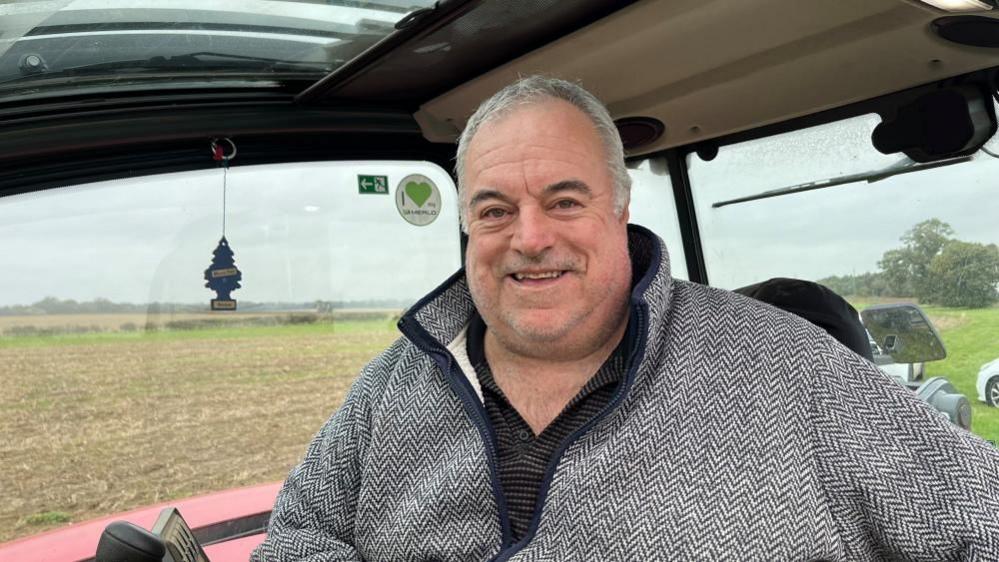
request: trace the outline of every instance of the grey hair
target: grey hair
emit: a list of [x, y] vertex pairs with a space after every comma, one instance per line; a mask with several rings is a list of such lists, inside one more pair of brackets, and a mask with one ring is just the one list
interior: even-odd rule
[[464, 174], [466, 167], [466, 154], [471, 140], [483, 125], [506, 116], [518, 108], [551, 100], [562, 100], [570, 103], [584, 113], [593, 124], [604, 146], [607, 163], [614, 186], [614, 210], [619, 217], [630, 200], [631, 178], [625, 165], [623, 144], [612, 118], [603, 103], [579, 85], [565, 80], [539, 75], [534, 75], [522, 78], [505, 87], [483, 102], [469, 119], [458, 140], [456, 164], [460, 205], [459, 215], [463, 230], [467, 233], [467, 208], [465, 198]]

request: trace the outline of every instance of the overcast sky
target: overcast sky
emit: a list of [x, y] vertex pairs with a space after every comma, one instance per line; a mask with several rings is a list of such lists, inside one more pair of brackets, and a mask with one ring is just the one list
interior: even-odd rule
[[[691, 176], [711, 283], [729, 289], [777, 276], [812, 278], [873, 271], [884, 250], [899, 246], [899, 237], [916, 223], [934, 216], [951, 224], [961, 240], [999, 244], [999, 160], [980, 153], [973, 162], [905, 175], [871, 184], [861, 183], [713, 209], [713, 202], [804, 182], [882, 168], [900, 159], [875, 152], [868, 142], [877, 117], [861, 117], [851, 121], [723, 149], [711, 163], [691, 157]], [[370, 163], [340, 162], [233, 168], [229, 173], [227, 235], [244, 279], [232, 298], [250, 301], [289, 301], [383, 299], [416, 300], [460, 267], [457, 206], [453, 184], [445, 171], [427, 163]], [[221, 235], [222, 170], [207, 170], [99, 183], [0, 199], [0, 305], [29, 304], [47, 296], [85, 300], [103, 297], [118, 302], [206, 302], [215, 295], [204, 287], [203, 275]], [[631, 212], [633, 222], [647, 225], [665, 238], [672, 256], [674, 276], [687, 276], [671, 192], [665, 172], [648, 161], [632, 172], [635, 182]], [[396, 189], [404, 175], [422, 173], [439, 186], [442, 209], [436, 221], [422, 228], [405, 222], [396, 207]], [[390, 194], [359, 194], [358, 174], [387, 175]]]

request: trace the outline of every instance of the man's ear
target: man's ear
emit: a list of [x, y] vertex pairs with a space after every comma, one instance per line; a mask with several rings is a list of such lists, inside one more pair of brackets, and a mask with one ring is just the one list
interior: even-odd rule
[[628, 224], [630, 217], [629, 210], [630, 204], [630, 200], [622, 211], [620, 219], [623, 224]]

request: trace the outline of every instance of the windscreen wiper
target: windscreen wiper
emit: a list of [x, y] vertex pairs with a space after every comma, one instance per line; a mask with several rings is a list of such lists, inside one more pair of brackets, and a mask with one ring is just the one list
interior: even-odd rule
[[967, 162], [974, 158], [970, 155], [927, 163], [918, 163], [906, 158], [895, 164], [879, 170], [846, 175], [810, 182], [803, 183], [777, 189], [765, 191], [757, 194], [713, 203], [711, 208], [718, 208], [731, 205], [808, 191], [828, 188], [863, 181], [872, 183], [900, 175], [910, 173]]
[[323, 62], [304, 62], [213, 52], [197, 52], [172, 56], [155, 56], [150, 58], [101, 62], [65, 68], [54, 71], [43, 71], [3, 81], [0, 84], [59, 77], [89, 75], [108, 70], [143, 71], [226, 70], [268, 72], [306, 72], [314, 74], [327, 74], [332, 70], [331, 64]]

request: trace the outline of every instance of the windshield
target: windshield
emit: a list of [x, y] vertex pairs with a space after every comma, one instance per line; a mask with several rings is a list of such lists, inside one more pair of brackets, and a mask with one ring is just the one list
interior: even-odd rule
[[196, 85], [233, 86], [276, 84], [287, 78], [313, 81], [338, 68], [392, 32], [396, 23], [412, 11], [433, 5], [433, 0], [231, 0], [154, 2], [149, 0], [63, 0], [0, 2], [0, 99], [58, 93], [65, 94], [67, 89], [122, 87], [154, 84], [176, 87]]

